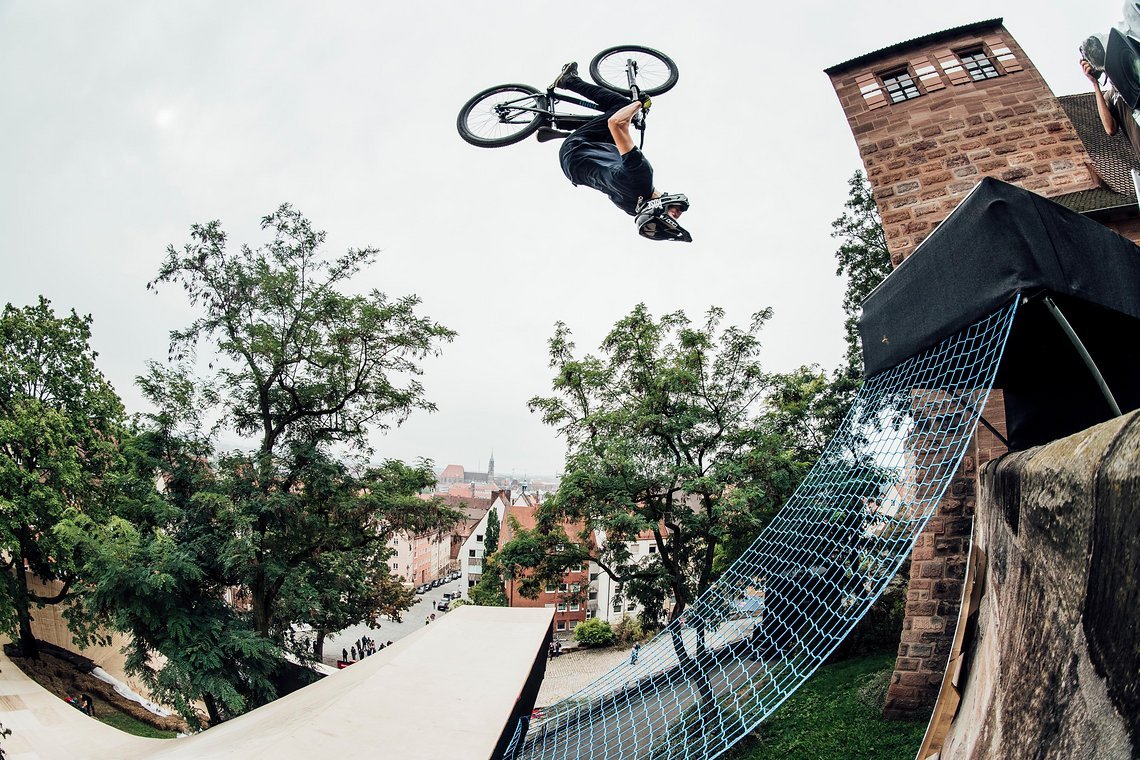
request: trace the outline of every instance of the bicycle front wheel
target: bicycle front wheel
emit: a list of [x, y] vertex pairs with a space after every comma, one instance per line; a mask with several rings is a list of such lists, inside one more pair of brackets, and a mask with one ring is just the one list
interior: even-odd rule
[[490, 88], [475, 95], [462, 107], [457, 120], [457, 128], [461, 137], [470, 144], [481, 147], [500, 147], [519, 142], [535, 132], [547, 118], [545, 98], [538, 89], [525, 84], [507, 84]]
[[599, 85], [627, 96], [631, 95], [627, 73], [627, 62], [632, 61], [636, 67], [637, 83], [643, 94], [652, 96], [666, 92], [676, 85], [679, 75], [679, 71], [675, 63], [667, 56], [660, 52], [647, 47], [632, 45], [623, 45], [609, 48], [601, 52], [591, 61], [589, 70], [592, 79]]

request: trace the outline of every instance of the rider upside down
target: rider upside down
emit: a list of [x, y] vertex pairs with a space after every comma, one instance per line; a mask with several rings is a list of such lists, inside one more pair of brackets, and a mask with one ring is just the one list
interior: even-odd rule
[[564, 65], [550, 89], [564, 89], [590, 99], [607, 110], [569, 134], [546, 128], [538, 129], [538, 140], [543, 141], [565, 136], [559, 153], [560, 163], [565, 174], [575, 186], [584, 185], [604, 193], [618, 207], [635, 218], [640, 235], [649, 239], [691, 242], [691, 236], [677, 221], [690, 204], [684, 194], [663, 194], [654, 188], [652, 167], [630, 135], [630, 125], [635, 115], [648, 106], [648, 100], [631, 102], [625, 97], [606, 88], [588, 83], [577, 76], [577, 63], [572, 62]]

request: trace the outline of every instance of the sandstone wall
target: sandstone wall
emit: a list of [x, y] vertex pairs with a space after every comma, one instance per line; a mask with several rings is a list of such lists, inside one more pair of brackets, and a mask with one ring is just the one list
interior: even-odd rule
[[1096, 758], [1102, 760], [1140, 756], [1140, 514], [1140, 412], [1134, 412], [1045, 446], [1007, 455], [981, 468], [975, 535], [976, 547], [985, 553], [984, 593], [974, 622], [968, 625], [961, 704], [942, 746], [941, 760], [1000, 758]]

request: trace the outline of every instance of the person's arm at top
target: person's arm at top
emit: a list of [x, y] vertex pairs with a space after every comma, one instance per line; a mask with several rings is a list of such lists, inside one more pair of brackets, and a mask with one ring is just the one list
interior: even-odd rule
[[1105, 132], [1110, 136], [1115, 134], [1117, 130], [1116, 120], [1100, 88], [1099, 78], [1093, 71], [1091, 64], [1086, 60], [1081, 59], [1081, 67], [1086, 77], [1092, 82], [1097, 106], [1098, 114]]
[[643, 107], [639, 101], [634, 101], [613, 114], [608, 120], [608, 127], [620, 154], [624, 155], [635, 147], [635, 143], [629, 132], [630, 124], [633, 117]]

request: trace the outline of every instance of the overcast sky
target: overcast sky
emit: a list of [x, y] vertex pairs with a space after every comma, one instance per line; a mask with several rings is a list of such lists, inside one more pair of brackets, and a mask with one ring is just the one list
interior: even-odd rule
[[[419, 415], [376, 441], [378, 454], [483, 469], [493, 449], [498, 473], [534, 476], [561, 472], [563, 443], [526, 408], [526, 399], [550, 390], [546, 343], [557, 320], [568, 322], [580, 348], [594, 350], [611, 325], [642, 301], [656, 314], [682, 308], [695, 318], [712, 304], [726, 308], [729, 322], [744, 325], [752, 313], [771, 305], [776, 315], [764, 330], [765, 366], [776, 371], [811, 363], [833, 368], [842, 357], [841, 281], [836, 277], [830, 223], [842, 210], [849, 177], [862, 163], [824, 68], [892, 43], [999, 15], [1058, 95], [1089, 90], [1078, 66], [1077, 45], [1091, 32], [1104, 32], [1122, 16], [1120, 2], [1013, 0], [993, 4], [824, 2], [782, 3], [660, 1], [641, 4], [517, 2], [57, 2], [0, 0], [0, 301], [27, 305], [43, 293], [58, 309], [92, 314], [99, 363], [132, 412], [143, 408], [133, 381], [148, 359], [165, 358], [168, 333], [194, 318], [179, 290], [145, 291], [169, 243], [183, 244], [192, 223], [220, 219], [234, 244], [263, 242], [256, 220], [287, 200], [328, 233], [330, 254], [371, 244], [384, 252], [357, 285], [423, 298], [422, 312], [460, 333], [426, 368], [424, 383], [439, 412]], [[564, 63], [619, 43], [641, 43], [669, 53], [682, 69], [678, 87], [655, 100], [645, 147], [660, 189], [689, 195], [691, 246], [638, 239], [631, 219], [596, 192], [569, 185], [557, 165], [557, 144], [533, 141], [495, 150], [473, 148], [457, 137], [455, 115], [469, 96], [490, 85], [518, 81], [544, 88]]]

